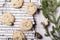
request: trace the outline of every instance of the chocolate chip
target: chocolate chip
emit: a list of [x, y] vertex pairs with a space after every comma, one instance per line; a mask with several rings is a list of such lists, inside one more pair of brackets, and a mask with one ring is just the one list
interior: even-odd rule
[[18, 1], [19, 1], [20, 0], [18, 0]]
[[42, 35], [37, 32], [35, 33], [35, 37], [39, 38], [37, 39], [42, 39], [43, 38]]

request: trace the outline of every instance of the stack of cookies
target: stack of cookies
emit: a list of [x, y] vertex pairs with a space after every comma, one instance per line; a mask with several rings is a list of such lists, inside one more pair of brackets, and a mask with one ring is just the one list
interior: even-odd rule
[[[13, 25], [15, 21], [15, 17], [10, 13], [9, 12], [5, 12], [5, 14], [4, 12], [1, 18], [1, 22], [6, 25], [11, 26]], [[32, 29], [33, 25], [32, 21], [28, 19], [24, 18], [26, 19], [23, 19], [19, 24], [19, 28], [20, 26], [21, 30], [23, 30], [27, 31]], [[29, 2], [28, 4], [27, 2], [25, 9], [25, 13], [29, 14], [30, 15], [34, 15], [36, 13], [37, 9], [36, 3], [35, 5], [33, 2]], [[24, 0], [11, 0], [11, 6], [14, 8], [18, 9], [22, 7], [24, 3]], [[12, 38], [13, 36], [13, 40], [25, 40], [25, 37], [22, 31], [18, 31], [14, 32]]]

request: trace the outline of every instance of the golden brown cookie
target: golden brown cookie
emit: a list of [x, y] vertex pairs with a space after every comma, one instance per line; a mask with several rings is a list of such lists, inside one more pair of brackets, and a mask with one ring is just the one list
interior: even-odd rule
[[11, 0], [11, 3], [12, 7], [17, 8], [18, 8], [22, 7], [24, 0]]
[[19, 25], [22, 30], [30, 30], [33, 26], [32, 21], [31, 21], [28, 19], [23, 19], [20, 23]]
[[25, 12], [32, 15], [35, 14], [36, 10], [37, 12], [37, 8], [36, 4], [35, 4], [31, 2], [29, 3], [27, 3]]
[[24, 36], [23, 32], [19, 31], [15, 31], [17, 32], [14, 32], [12, 38], [13, 36], [13, 40], [25, 40], [25, 36]]
[[15, 19], [13, 15], [7, 12], [3, 14], [1, 20], [2, 23], [6, 25], [12, 25], [14, 23]]

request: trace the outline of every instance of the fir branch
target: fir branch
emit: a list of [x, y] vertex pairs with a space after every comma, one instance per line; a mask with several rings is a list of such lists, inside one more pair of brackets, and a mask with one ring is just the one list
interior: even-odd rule
[[[52, 40], [60, 40], [60, 25], [58, 24], [60, 20], [60, 15], [59, 17], [56, 21], [56, 19], [54, 15], [55, 10], [56, 12], [57, 7], [59, 7], [60, 6], [60, 2], [57, 2], [57, 0], [42, 0], [42, 8], [43, 14], [47, 19], [48, 17], [49, 22], [53, 23], [55, 26], [52, 27], [53, 30], [50, 32], [47, 30], [49, 28], [45, 28], [47, 35], [49, 34], [50, 35], [51, 34], [53, 36]], [[57, 31], [57, 32], [59, 36], [58, 37], [55, 31]], [[52, 20], [51, 18], [52, 16]]]

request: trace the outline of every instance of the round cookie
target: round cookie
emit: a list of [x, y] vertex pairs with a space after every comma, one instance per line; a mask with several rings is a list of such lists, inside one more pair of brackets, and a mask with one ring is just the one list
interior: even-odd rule
[[37, 7], [34, 3], [30, 2], [32, 3], [27, 3], [26, 8], [26, 13], [31, 14], [31, 15], [35, 14], [36, 10], [37, 12]]
[[19, 31], [15, 31], [17, 32], [14, 32], [12, 37], [13, 39], [14, 40], [25, 40], [25, 36], [24, 36], [23, 32]]
[[30, 30], [33, 26], [32, 21], [31, 21], [28, 19], [23, 19], [20, 23], [20, 25], [19, 25], [22, 30]]
[[13, 15], [7, 12], [3, 14], [1, 20], [2, 23], [8, 25], [12, 25], [14, 23], [15, 19]]
[[18, 8], [22, 7], [24, 0], [11, 0], [11, 3], [12, 7], [17, 8]]

